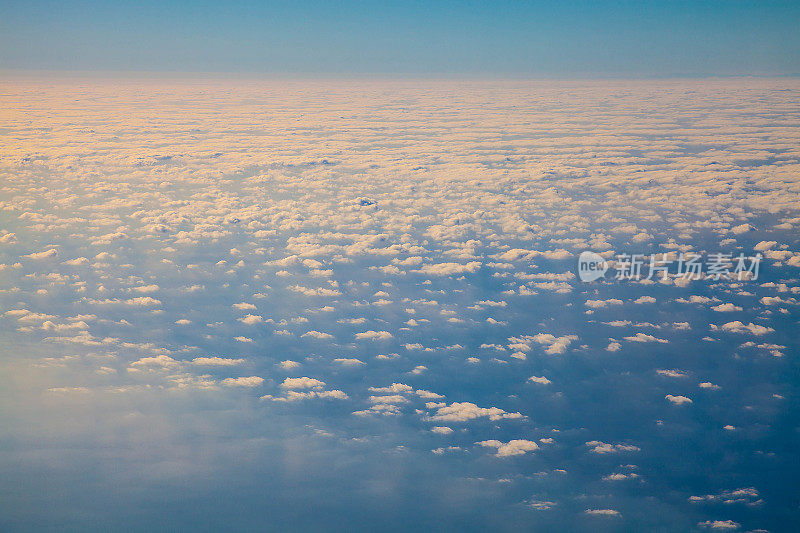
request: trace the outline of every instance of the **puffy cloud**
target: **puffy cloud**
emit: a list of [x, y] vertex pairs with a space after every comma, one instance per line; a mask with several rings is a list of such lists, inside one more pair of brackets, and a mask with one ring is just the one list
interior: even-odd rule
[[301, 337], [307, 337], [319, 339], [332, 339], [333, 335], [327, 333], [321, 332], [315, 330], [311, 330], [301, 335]]
[[668, 394], [664, 398], [673, 404], [678, 406], [685, 405], [693, 403], [691, 399], [685, 396]]
[[544, 334], [540, 333], [532, 337], [532, 340], [542, 345], [546, 346], [545, 352], [548, 354], [561, 354], [565, 352], [571, 343], [578, 340], [578, 335], [569, 335], [558, 337], [551, 334]]
[[227, 378], [221, 381], [221, 385], [232, 387], [246, 387], [250, 388], [259, 386], [263, 384], [264, 380], [263, 378], [256, 376], [251, 376], [247, 377]]
[[720, 304], [716, 306], [712, 306], [711, 309], [717, 312], [736, 312], [741, 311], [744, 309], [731, 303], [723, 303], [725, 304]]
[[336, 289], [332, 289], [321, 287], [315, 288], [311, 288], [295, 285], [287, 288], [293, 291], [302, 294], [306, 296], [313, 296], [332, 297], [339, 296], [343, 293]]
[[298, 392], [294, 390], [290, 390], [286, 392], [285, 396], [281, 397], [276, 397], [269, 395], [262, 396], [261, 399], [266, 400], [270, 400], [280, 402], [291, 402], [314, 399], [325, 399], [348, 400], [348, 395], [340, 390], [336, 389], [334, 390], [314, 390]]
[[355, 334], [355, 339], [383, 340], [388, 340], [393, 338], [392, 334], [386, 331], [374, 331], [371, 330]]
[[439, 399], [444, 398], [444, 395], [421, 389], [417, 389], [419, 390], [414, 391], [414, 394], [421, 398], [426, 399]]
[[698, 523], [698, 526], [704, 528], [721, 531], [730, 531], [738, 529], [741, 527], [739, 523], [731, 520], [710, 520], [708, 521], [703, 521]]
[[542, 377], [532, 376], [527, 380], [530, 382], [539, 384], [546, 385], [551, 383], [551, 381], [545, 377]]
[[752, 228], [749, 224], [745, 223], [740, 225], [731, 228], [731, 232], [737, 235], [743, 234], [749, 232]]
[[136, 297], [129, 299], [125, 300], [125, 304], [136, 306], [159, 306], [163, 304], [160, 300], [147, 296], [143, 297]]
[[471, 402], [455, 402], [449, 405], [443, 404], [428, 404], [430, 408], [435, 408], [436, 410], [434, 414], [428, 417], [429, 420], [438, 421], [454, 421], [461, 422], [486, 417], [493, 421], [504, 419], [515, 419], [524, 418], [519, 412], [510, 413], [496, 407], [486, 408], [482, 408]]
[[219, 357], [213, 356], [215, 357], [198, 357], [194, 358], [191, 362], [196, 365], [205, 366], [234, 366], [243, 364], [246, 361], [243, 359], [229, 358], [225, 358]]
[[157, 355], [159, 356], [145, 357], [131, 363], [131, 367], [138, 368], [170, 368], [178, 366], [178, 361], [166, 355]]
[[90, 264], [90, 261], [85, 257], [80, 257], [65, 261], [62, 263], [69, 266], [84, 266]]
[[687, 376], [686, 372], [681, 371], [676, 369], [660, 369], [656, 371], [658, 375], [673, 378], [682, 378]]
[[626, 341], [645, 343], [667, 343], [668, 341], [664, 339], [658, 338], [654, 336], [640, 332], [633, 336], [629, 336], [623, 337]]
[[325, 382], [314, 378], [304, 377], [300, 377], [296, 378], [285, 378], [280, 387], [287, 389], [304, 389], [321, 388], [325, 387]]
[[25, 255], [23, 257], [35, 260], [50, 259], [54, 258], [58, 256], [58, 250], [53, 248], [39, 252], [36, 252]]
[[611, 444], [600, 441], [589, 441], [584, 444], [591, 448], [591, 453], [603, 454], [640, 451], [639, 447], [633, 445], [621, 444]]
[[593, 309], [603, 308], [608, 306], [619, 305], [623, 304], [622, 300], [612, 298], [605, 300], [587, 300], [585, 303], [586, 306]]
[[619, 511], [612, 509], [588, 509], [584, 511], [587, 515], [596, 516], [601, 516], [618, 517], [622, 515]]
[[614, 473], [607, 475], [602, 478], [605, 481], [620, 481], [639, 478], [638, 474], [632, 472], [630, 473]]
[[481, 263], [477, 261], [471, 261], [465, 264], [455, 263], [450, 262], [446, 263], [423, 265], [417, 270], [412, 271], [412, 272], [424, 274], [441, 276], [476, 272], [481, 267]]
[[508, 457], [527, 454], [525, 453], [539, 449], [537, 442], [527, 440], [515, 439], [506, 443], [496, 440], [490, 440], [477, 442], [476, 444], [485, 447], [497, 448], [496, 456], [501, 457]]
[[335, 358], [334, 362], [345, 366], [355, 367], [366, 364], [364, 362], [356, 358]]
[[740, 321], [733, 321], [724, 324], [720, 327], [723, 331], [735, 333], [748, 333], [759, 336], [776, 331], [772, 328], [755, 324], [751, 322], [746, 325]]
[[159, 286], [156, 284], [148, 284], [150, 285], [145, 285], [134, 287], [131, 290], [135, 292], [144, 293], [150, 293], [159, 291]]
[[262, 316], [249, 314], [244, 317], [239, 318], [238, 321], [248, 325], [251, 325], [263, 322]]
[[704, 502], [721, 503], [728, 505], [739, 504], [743, 504], [751, 507], [761, 505], [764, 501], [760, 498], [758, 490], [754, 487], [747, 487], [738, 489], [722, 491], [716, 494], [708, 494], [700, 496], [690, 496], [689, 501], [693, 503], [700, 503]]
[[770, 249], [774, 247], [778, 244], [777, 241], [761, 241], [754, 246], [754, 250], [759, 251], [765, 251]]
[[394, 383], [387, 387], [370, 387], [368, 391], [379, 393], [409, 393], [413, 391], [412, 387], [408, 385], [399, 383]]

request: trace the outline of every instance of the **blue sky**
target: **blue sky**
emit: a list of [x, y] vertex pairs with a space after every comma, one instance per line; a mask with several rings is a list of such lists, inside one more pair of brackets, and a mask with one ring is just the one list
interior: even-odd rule
[[800, 5], [796, 2], [677, 2], [441, 2], [233, 2], [119, 2], [4, 2], [0, 4], [0, 65], [1, 69], [202, 72], [234, 72], [268, 74], [347, 75], [375, 74], [394, 75], [588, 77], [698, 75], [792, 75], [800, 72]]

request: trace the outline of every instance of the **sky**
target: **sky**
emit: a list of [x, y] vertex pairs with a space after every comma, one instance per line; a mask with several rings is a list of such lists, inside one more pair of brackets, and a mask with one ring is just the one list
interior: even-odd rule
[[800, 523], [800, 65], [798, 2], [218, 2], [0, 2], [0, 531], [596, 531], [783, 532]]
[[345, 77], [365, 75], [447, 77], [657, 77], [672, 76], [797, 75], [800, 71], [800, 3], [789, 1], [723, 1], [451, 2], [447, 1], [405, 2], [252, 2], [237, 0], [225, 2], [146, 1], [66, 2], [33, 0], [29, 2], [0, 2], [0, 69], [20, 70], [204, 72]]

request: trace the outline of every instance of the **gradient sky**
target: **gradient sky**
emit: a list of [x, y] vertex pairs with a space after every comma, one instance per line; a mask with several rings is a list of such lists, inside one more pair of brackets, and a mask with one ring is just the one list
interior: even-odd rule
[[445, 2], [255, 2], [236, 0], [225, 2], [150, 1], [67, 2], [33, 0], [0, 2], [0, 69], [275, 73], [332, 75], [383, 74], [543, 76], [788, 75], [800, 74], [800, 3], [775, 1], [657, 2]]

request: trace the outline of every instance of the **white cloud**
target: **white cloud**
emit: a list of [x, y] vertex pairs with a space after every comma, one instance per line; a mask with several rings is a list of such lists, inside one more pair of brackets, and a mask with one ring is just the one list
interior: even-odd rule
[[591, 448], [591, 453], [603, 454], [640, 451], [639, 447], [633, 445], [621, 444], [611, 444], [598, 441], [589, 441], [585, 444]]
[[586, 514], [594, 516], [603, 516], [618, 517], [622, 515], [619, 511], [612, 509], [587, 509], [585, 512]]
[[716, 306], [712, 306], [711, 309], [717, 312], [736, 312], [741, 311], [744, 309], [731, 303], [723, 303], [725, 304], [720, 304]]
[[541, 334], [541, 333], [532, 337], [532, 340], [538, 343], [546, 346], [545, 352], [548, 354], [561, 354], [565, 352], [571, 343], [578, 340], [578, 335], [569, 335], [558, 337], [551, 334]]
[[509, 457], [527, 454], [525, 453], [539, 449], [537, 442], [527, 440], [515, 439], [506, 443], [496, 440], [490, 440], [477, 442], [476, 444], [485, 447], [497, 448], [496, 456], [501, 457]]
[[751, 322], [746, 325], [740, 321], [734, 321], [722, 324], [721, 330], [734, 333], [750, 333], [754, 335], [763, 335], [774, 331], [774, 329], [766, 326], [757, 325]]
[[679, 406], [694, 403], [691, 399], [685, 396], [669, 394], [665, 396], [665, 399], [674, 404]]
[[436, 275], [441, 276], [468, 273], [474, 273], [481, 267], [481, 263], [477, 261], [472, 261], [465, 264], [455, 263], [443, 263], [423, 265], [417, 270], [412, 271], [412, 272], [430, 275]]
[[356, 358], [335, 358], [333, 362], [340, 364], [344, 366], [354, 367], [366, 364], [364, 362]]
[[386, 331], [374, 331], [371, 330], [355, 334], [355, 339], [383, 340], [388, 340], [393, 338], [392, 334]]
[[687, 376], [686, 372], [675, 369], [660, 369], [656, 371], [659, 375], [672, 378], [682, 378]]
[[287, 389], [304, 389], [321, 388], [325, 387], [325, 382], [314, 378], [304, 377], [300, 377], [296, 378], [285, 378], [280, 387]]
[[611, 298], [606, 300], [587, 300], [585, 303], [586, 306], [593, 309], [604, 308], [608, 306], [621, 305], [623, 304], [622, 300], [618, 299]]
[[301, 337], [309, 337], [319, 339], [332, 339], [333, 335], [327, 333], [311, 330], [301, 335]]
[[251, 376], [247, 377], [227, 378], [221, 381], [221, 385], [232, 387], [246, 387], [250, 388], [259, 386], [263, 384], [264, 380], [263, 378], [256, 376]]
[[35, 260], [48, 259], [54, 258], [58, 256], [58, 250], [54, 248], [50, 249], [25, 255], [23, 257]]
[[243, 364], [245, 361], [244, 359], [226, 358], [218, 357], [198, 357], [193, 359], [192, 362], [193, 364], [203, 366], [234, 366]]
[[239, 318], [238, 321], [248, 325], [251, 325], [263, 322], [262, 316], [249, 314], [244, 317]]
[[697, 526], [709, 529], [723, 531], [730, 531], [738, 529], [741, 527], [740, 524], [731, 520], [711, 520], [707, 521], [699, 522]]
[[629, 336], [623, 337], [624, 339], [632, 342], [649, 343], [653, 342], [658, 343], [667, 343], [668, 341], [664, 339], [658, 338], [654, 336], [640, 332], [633, 336]]
[[504, 419], [524, 418], [519, 412], [510, 413], [496, 407], [486, 408], [482, 408], [471, 402], [455, 402], [449, 405], [443, 404], [433, 404], [436, 410], [434, 414], [429, 416], [429, 420], [438, 421], [465, 421], [472, 420], [477, 418], [486, 417], [493, 421]]

